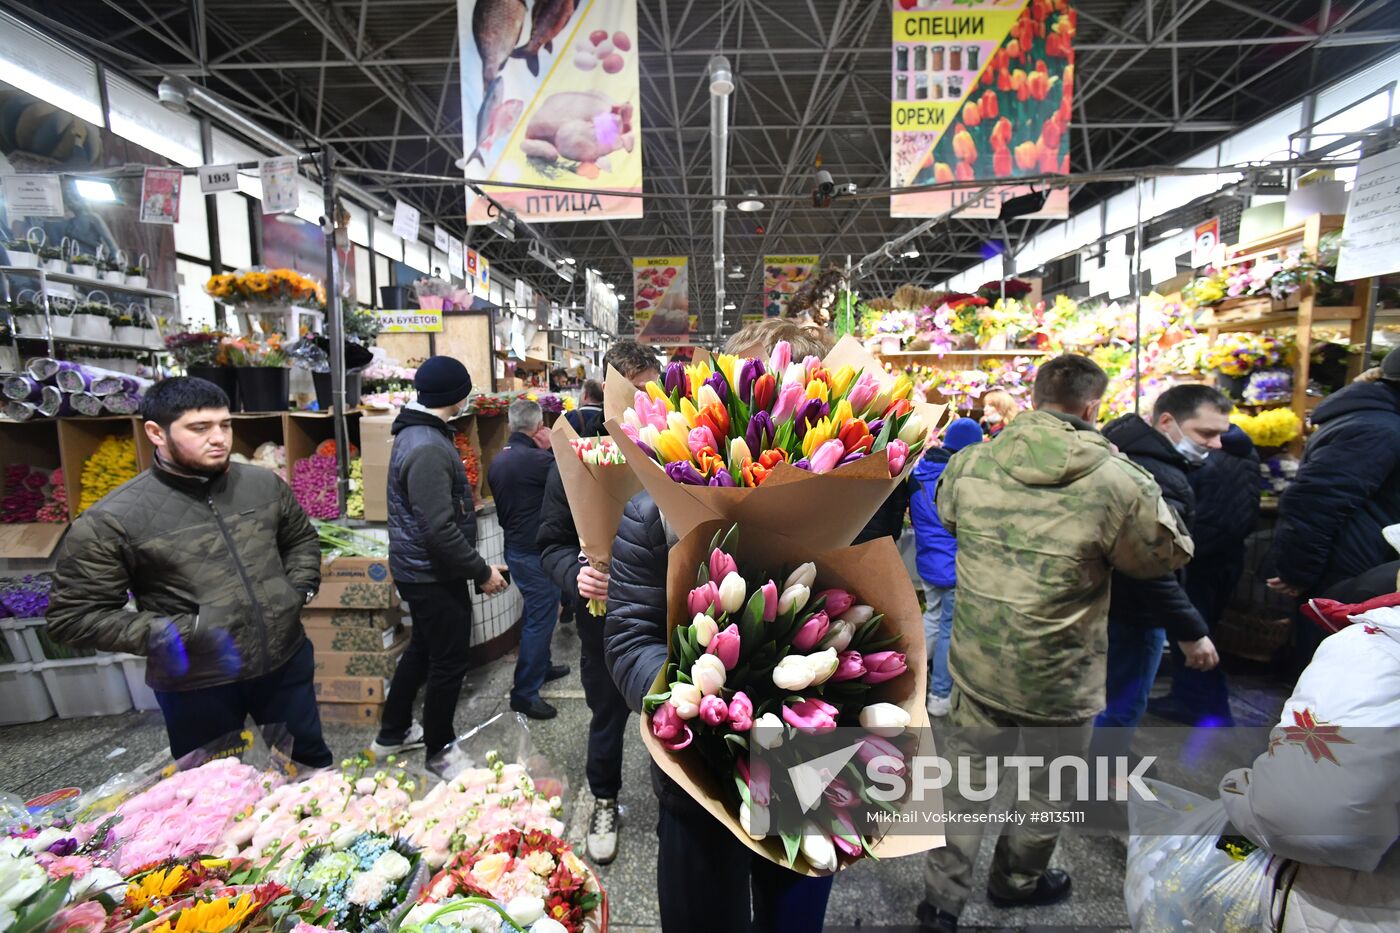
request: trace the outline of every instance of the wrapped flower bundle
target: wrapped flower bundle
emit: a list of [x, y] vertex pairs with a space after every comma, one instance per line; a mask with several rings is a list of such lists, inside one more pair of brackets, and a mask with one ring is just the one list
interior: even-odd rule
[[0, 616], [8, 615], [17, 618], [42, 618], [46, 614], [52, 582], [49, 574], [25, 575], [19, 579], [11, 578], [0, 582]]
[[[226, 825], [282, 781], [279, 777], [230, 758], [220, 758], [187, 771], [177, 772], [119, 805], [113, 815], [118, 821], [111, 828], [117, 847], [113, 860], [115, 867], [126, 872], [169, 858], [208, 852], [220, 838]], [[84, 842], [112, 821], [106, 820], [99, 824], [88, 823], [78, 827], [78, 837]]]
[[85, 461], [81, 476], [81, 495], [76, 514], [80, 514], [95, 504], [110, 492], [137, 475], [136, 445], [133, 438], [110, 435], [102, 440], [92, 455]]
[[[914, 464], [926, 443], [928, 431], [939, 423], [946, 408], [911, 399], [913, 385], [906, 376], [890, 377], [854, 337], [846, 337], [822, 360], [793, 361], [789, 344], [778, 342], [767, 360], [719, 356], [712, 366], [703, 356], [690, 365], [670, 364], [661, 380], [638, 392], [620, 375], [608, 375], [605, 404], [609, 431], [639, 479], [680, 535], [709, 520], [739, 521], [777, 535], [848, 543]], [[811, 508], [813, 502], [843, 503], [833, 514]]]
[[12, 464], [4, 469], [4, 496], [0, 498], [0, 524], [67, 521], [66, 492], [61, 469], [49, 471], [22, 464]]
[[[669, 658], [644, 706], [643, 737], [660, 767], [754, 851], [803, 873], [830, 873], [882, 847], [883, 842], [858, 828], [867, 822], [857, 809], [873, 802], [857, 770], [828, 783], [824, 801], [794, 808], [793, 790], [780, 790], [771, 777], [776, 767], [764, 753], [785, 745], [799, 756], [807, 740], [850, 726], [862, 762], [882, 755], [904, 761], [910, 725], [925, 726], [926, 662], [918, 604], [899, 554], [889, 538], [824, 554], [777, 575], [762, 568], [776, 560], [793, 560], [792, 550], [764, 538], [740, 547], [738, 528], [706, 524], [671, 549], [668, 572]], [[769, 815], [781, 806], [805, 822], [769, 828]]]
[[365, 832], [352, 836], [334, 836], [329, 844], [312, 848], [297, 860], [287, 873], [287, 884], [296, 894], [321, 902], [330, 914], [330, 923], [335, 929], [359, 933], [372, 929], [382, 922], [393, 928], [396, 917], [406, 910], [420, 882], [421, 859], [411, 846], [386, 834]]
[[[581, 439], [567, 419], [560, 418], [551, 431], [551, 444], [580, 542], [580, 551], [594, 569], [607, 574], [610, 566], [612, 546], [626, 504], [642, 487], [616, 443], [606, 438]], [[606, 602], [590, 599], [588, 607], [591, 614], [600, 617], [606, 614]]]
[[1230, 417], [1230, 421], [1242, 428], [1256, 446], [1263, 448], [1281, 447], [1301, 436], [1302, 422], [1290, 408], [1274, 408], [1253, 416], [1236, 410]]

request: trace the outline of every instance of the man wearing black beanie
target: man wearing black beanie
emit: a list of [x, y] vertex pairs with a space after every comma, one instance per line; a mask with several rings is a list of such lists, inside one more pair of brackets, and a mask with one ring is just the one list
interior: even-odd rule
[[[455, 739], [454, 713], [468, 665], [472, 617], [470, 581], [490, 595], [504, 591], [508, 585], [499, 568], [488, 565], [476, 549], [475, 512], [466, 474], [453, 442], [449, 421], [463, 413], [472, 385], [467, 368], [453, 357], [439, 356], [428, 359], [416, 372], [417, 400], [404, 408], [391, 427], [394, 438], [389, 469], [388, 500], [390, 572], [401, 595], [408, 603], [413, 620], [411, 642], [400, 659], [383, 709], [380, 731], [371, 748], [380, 757], [422, 746], [429, 761]], [[426, 684], [422, 728], [412, 722], [412, 707], [418, 691]]]

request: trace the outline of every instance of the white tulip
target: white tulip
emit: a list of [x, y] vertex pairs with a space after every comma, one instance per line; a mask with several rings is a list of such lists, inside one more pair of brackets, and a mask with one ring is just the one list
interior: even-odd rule
[[813, 669], [805, 656], [795, 655], [789, 655], [781, 660], [772, 672], [772, 681], [778, 688], [789, 691], [802, 691], [812, 684], [814, 675]]
[[789, 364], [783, 374], [782, 379], [782, 384], [795, 383], [804, 383], [806, 379], [806, 368], [799, 362], [794, 362]]
[[832, 646], [809, 655], [805, 659], [812, 674], [811, 685], [815, 686], [825, 683], [835, 672], [839, 663], [836, 650]]
[[744, 580], [737, 572], [729, 572], [719, 586], [720, 602], [721, 608], [728, 613], [736, 613], [744, 607], [746, 594], [746, 585]]
[[671, 686], [670, 695], [668, 701], [676, 710], [678, 716], [683, 719], [692, 719], [698, 716], [700, 703], [702, 696], [701, 689], [693, 684], [676, 683]]
[[785, 738], [784, 725], [781, 719], [773, 713], [769, 712], [764, 714], [754, 721], [751, 731], [752, 738], [760, 747], [766, 750], [774, 749], [782, 745]]
[[895, 704], [882, 702], [869, 705], [862, 710], [859, 717], [860, 726], [878, 736], [889, 737], [899, 736], [910, 723], [911, 718], [909, 713]]
[[516, 923], [522, 926], [528, 926], [544, 916], [545, 904], [541, 898], [527, 895], [521, 895], [512, 899], [506, 906], [506, 911]]
[[668, 429], [678, 433], [683, 437], [689, 434], [690, 427], [684, 416], [677, 412], [669, 412], [666, 419]]
[[712, 617], [703, 613], [697, 613], [692, 620], [692, 626], [698, 644], [702, 647], [708, 647], [714, 636], [718, 631], [718, 624]]
[[855, 626], [842, 617], [833, 622], [828, 630], [827, 641], [828, 647], [839, 653], [847, 649], [855, 633]]
[[810, 588], [801, 584], [796, 584], [783, 591], [779, 599], [778, 611], [780, 616], [794, 609], [799, 611], [805, 607], [810, 598]]
[[853, 605], [846, 612], [839, 616], [839, 620], [850, 623], [853, 627], [857, 628], [868, 622], [874, 616], [874, 609], [867, 605]]
[[531, 933], [568, 933], [567, 929], [564, 925], [550, 917], [542, 917], [533, 924], [529, 929]]
[[751, 808], [749, 804], [741, 802], [739, 813], [740, 826], [752, 839], [759, 840], [766, 838], [769, 829], [770, 817], [767, 807]]
[[899, 439], [912, 447], [923, 440], [926, 432], [926, 428], [923, 419], [917, 414], [912, 414], [907, 420], [898, 435]]
[[721, 694], [727, 677], [727, 673], [722, 662], [717, 655], [707, 654], [702, 656], [696, 661], [691, 670], [690, 675], [694, 685], [705, 696]]
[[697, 409], [702, 409], [711, 404], [724, 406], [715, 389], [706, 383], [702, 383], [696, 394], [696, 405]]
[[816, 569], [813, 562], [805, 562], [792, 571], [784, 584], [783, 589], [787, 590], [794, 586], [799, 585], [809, 588], [815, 583]]
[[804, 857], [813, 868], [820, 871], [835, 871], [838, 865], [836, 850], [830, 838], [813, 827], [808, 826], [801, 839], [801, 852]]

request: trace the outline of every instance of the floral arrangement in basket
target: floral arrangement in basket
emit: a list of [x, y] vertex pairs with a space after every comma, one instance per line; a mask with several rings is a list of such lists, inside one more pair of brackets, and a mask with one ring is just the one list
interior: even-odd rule
[[1238, 411], [1230, 415], [1231, 422], [1239, 426], [1250, 438], [1257, 447], [1264, 448], [1282, 447], [1301, 436], [1302, 422], [1290, 408], [1283, 407], [1272, 409], [1253, 415]]
[[1207, 369], [1232, 377], [1244, 377], [1259, 369], [1278, 367], [1291, 367], [1296, 355], [1296, 344], [1292, 337], [1280, 337], [1267, 334], [1233, 333], [1223, 335], [1208, 349], [1203, 361]]
[[204, 287], [206, 293], [216, 299], [233, 303], [270, 304], [284, 304], [314, 302], [317, 307], [324, 307], [326, 302], [325, 288], [321, 283], [292, 269], [280, 268], [271, 270], [257, 269], [236, 273], [214, 275], [207, 280]]
[[393, 927], [398, 916], [407, 909], [416, 893], [421, 860], [417, 851], [408, 844], [385, 833], [369, 832], [355, 833], [347, 831], [333, 836], [330, 841], [307, 850], [286, 873], [286, 881], [292, 892], [325, 905], [333, 929], [366, 933], [384, 922]]

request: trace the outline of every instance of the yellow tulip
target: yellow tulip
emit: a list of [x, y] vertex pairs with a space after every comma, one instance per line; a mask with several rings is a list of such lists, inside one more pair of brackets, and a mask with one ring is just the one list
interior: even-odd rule
[[829, 388], [824, 381], [814, 379], [807, 384], [806, 391], [806, 397], [810, 399], [814, 398], [819, 399], [825, 402], [829, 400], [830, 394]]
[[854, 417], [851, 404], [847, 399], [842, 399], [834, 408], [831, 415], [831, 421], [835, 425], [838, 432], [841, 426]]
[[833, 396], [844, 396], [857, 375], [855, 370], [851, 365], [843, 365], [831, 375], [831, 391]]
[[667, 425], [669, 431], [673, 431], [679, 433], [683, 438], [687, 435], [691, 425], [687, 423], [686, 419], [681, 413], [675, 412], [670, 412], [667, 417]]
[[695, 426], [698, 413], [696, 406], [687, 398], [683, 397], [680, 402], [679, 414], [684, 417], [688, 427], [692, 428]]
[[669, 428], [664, 432], [659, 432], [657, 442], [654, 448], [665, 463], [691, 460], [684, 432], [678, 432]]
[[912, 382], [907, 374], [901, 373], [896, 379], [893, 387], [891, 391], [891, 401], [896, 401], [910, 398], [912, 394], [913, 386]]
[[823, 418], [810, 428], [803, 440], [803, 455], [810, 458], [821, 444], [836, 437], [837, 429], [830, 418]]
[[669, 397], [660, 383], [654, 381], [648, 383], [645, 390], [651, 399], [661, 401], [665, 403], [668, 409], [671, 409]]
[[707, 362], [688, 364], [685, 369], [690, 389], [689, 394], [693, 396], [697, 393], [701, 384], [712, 375], [713, 371]]

